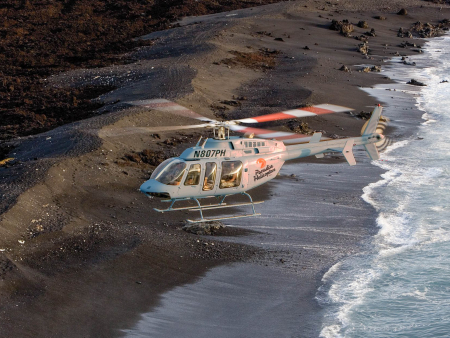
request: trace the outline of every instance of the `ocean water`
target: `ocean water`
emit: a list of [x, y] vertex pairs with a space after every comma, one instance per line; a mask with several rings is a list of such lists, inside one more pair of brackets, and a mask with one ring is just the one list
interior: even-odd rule
[[362, 253], [348, 258], [332, 267], [323, 277], [323, 284], [316, 297], [324, 308], [325, 316], [321, 337], [450, 337], [450, 331], [450, 82], [441, 82], [450, 79], [450, 36], [431, 40], [426, 45], [426, 52], [410, 59], [417, 63], [416, 67], [402, 65], [404, 80], [414, 78], [426, 83], [416, 95], [417, 107], [423, 111], [423, 122], [415, 134], [405, 139], [396, 140], [382, 155], [381, 160], [372, 162], [386, 170], [379, 181], [369, 185], [363, 190], [363, 199], [374, 206], [378, 213], [377, 224], [379, 231], [365, 246]]

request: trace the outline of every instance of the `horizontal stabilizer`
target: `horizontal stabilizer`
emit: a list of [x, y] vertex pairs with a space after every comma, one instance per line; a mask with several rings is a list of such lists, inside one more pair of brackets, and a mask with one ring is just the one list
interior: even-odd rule
[[344, 148], [342, 151], [343, 154], [345, 158], [350, 166], [356, 165], [356, 161], [354, 157], [352, 149], [353, 149], [354, 141], [353, 139], [349, 139], [345, 144]]
[[378, 160], [379, 158], [379, 154], [375, 144], [365, 144], [364, 147], [367, 153], [371, 160]]
[[322, 133], [318, 132], [319, 133], [314, 133], [309, 142], [310, 143], [319, 143], [322, 136]]

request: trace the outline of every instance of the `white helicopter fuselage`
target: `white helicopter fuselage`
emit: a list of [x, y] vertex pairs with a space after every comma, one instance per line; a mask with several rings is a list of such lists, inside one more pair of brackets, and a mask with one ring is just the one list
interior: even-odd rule
[[[172, 199], [193, 198], [201, 198], [242, 193], [261, 185], [276, 177], [285, 161], [315, 155], [319, 157], [325, 152], [342, 152], [350, 165], [354, 166], [355, 162], [352, 151], [353, 146], [364, 145], [370, 156], [370, 145], [379, 141], [384, 136], [375, 133], [359, 137], [324, 141], [320, 142], [321, 134], [317, 133], [311, 139], [309, 143], [287, 146], [281, 141], [233, 137], [226, 140], [207, 139], [203, 145], [186, 149], [179, 158], [173, 158], [162, 163], [155, 171], [150, 180], [143, 183], [140, 190], [148, 195]], [[178, 176], [178, 182], [161, 180], [166, 168], [177, 162], [183, 167]], [[208, 167], [214, 167], [215, 172], [214, 178], [208, 182]], [[230, 174], [236, 174], [234, 183], [226, 184]], [[227, 170], [228, 163], [234, 165], [232, 173]]]
[[[287, 147], [280, 141], [234, 137], [225, 140], [207, 139], [202, 145], [186, 149], [178, 158], [173, 158], [162, 163], [155, 171], [150, 180], [143, 183], [140, 190], [148, 195], [166, 198], [201, 198], [242, 193], [265, 183], [276, 176], [284, 163], [283, 156]], [[186, 164], [177, 182], [160, 179], [164, 174], [166, 168], [175, 163]], [[214, 167], [215, 173], [213, 179], [208, 181], [208, 167]], [[235, 180], [227, 185], [227, 178], [236, 175]], [[189, 174], [194, 172], [190, 168], [195, 168], [195, 180]], [[234, 165], [231, 173], [229, 164]]]

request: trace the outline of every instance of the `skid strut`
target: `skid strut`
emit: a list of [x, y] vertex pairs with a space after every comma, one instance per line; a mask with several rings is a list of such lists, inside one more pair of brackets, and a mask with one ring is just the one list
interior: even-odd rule
[[[186, 198], [180, 199], [162, 200], [165, 202], [171, 202], [170, 206], [166, 209], [162, 209], [154, 208], [154, 210], [162, 213], [172, 211], [186, 210], [191, 211], [200, 211], [200, 219], [196, 220], [186, 219], [190, 223], [196, 223], [229, 219], [258, 216], [261, 214], [256, 213], [254, 205], [263, 203], [264, 201], [253, 202], [251, 197], [248, 193], [244, 192], [240, 194], [247, 196], [251, 202], [238, 203], [234, 204], [228, 204], [224, 203], [226, 197], [231, 195], [224, 195], [219, 203], [202, 206], [200, 202], [197, 198]], [[203, 211], [207, 210], [227, 208], [232, 207], [247, 206], [252, 205], [252, 213], [249, 214], [232, 216], [213, 218], [205, 218], [203, 215]], [[192, 200], [196, 202], [197, 206], [174, 208], [175, 202], [183, 200]]]

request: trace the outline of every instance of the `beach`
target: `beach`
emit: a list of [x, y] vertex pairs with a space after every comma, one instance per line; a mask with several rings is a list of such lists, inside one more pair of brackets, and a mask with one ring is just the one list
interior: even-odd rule
[[[135, 63], [98, 68], [72, 70], [47, 78], [48, 86], [111, 85], [118, 88], [98, 98], [106, 103], [94, 117], [13, 141], [15, 147], [9, 156], [16, 159], [16, 164], [0, 168], [2, 203], [0, 221], [0, 331], [4, 337], [27, 336], [101, 337], [122, 336], [266, 336], [318, 337], [322, 329], [323, 310], [315, 297], [324, 274], [339, 261], [358, 252], [361, 246], [377, 232], [375, 209], [361, 198], [363, 187], [378, 180], [384, 170], [372, 165], [362, 150], [355, 150], [357, 166], [349, 167], [341, 155], [331, 154], [322, 159], [309, 158], [287, 163], [277, 178], [250, 193], [255, 200], [266, 200], [258, 209], [262, 217], [223, 222], [228, 226], [214, 236], [198, 236], [182, 230], [188, 212], [158, 214], [152, 209], [163, 204], [137, 191], [155, 167], [138, 156], [144, 149], [163, 157], [177, 156], [188, 146], [194, 145], [200, 136], [208, 136], [208, 131], [160, 132], [153, 134], [125, 131], [137, 127], [157, 127], [198, 123], [189, 118], [146, 109], [128, 102], [161, 98], [171, 100], [209, 118], [234, 119], [272, 113], [304, 104], [331, 103], [355, 108], [353, 114], [345, 113], [303, 119], [311, 129], [321, 131], [328, 136], [357, 136], [365, 121], [355, 116], [362, 111], [369, 113], [378, 102], [384, 105], [386, 117], [392, 109], [408, 109], [408, 122], [398, 127], [394, 121], [388, 132], [399, 139], [411, 135], [420, 123], [420, 114], [411, 98], [388, 94], [382, 99], [364, 88], [393, 83], [382, 71], [392, 57], [419, 53], [424, 40], [397, 36], [400, 27], [407, 29], [417, 21], [436, 24], [450, 15], [448, 6], [422, 1], [357, 2], [343, 1], [293, 1], [180, 20], [179, 27], [152, 33], [144, 38], [155, 42], [132, 52]], [[333, 19], [354, 23], [350, 37], [329, 28]], [[369, 54], [358, 51], [362, 35], [368, 36]], [[284, 123], [272, 123], [266, 128], [288, 130]], [[357, 27], [360, 21], [367, 21], [368, 28]], [[381, 66], [381, 72], [369, 70], [374, 66]], [[396, 14], [403, 8], [407, 9], [407, 15]], [[375, 36], [364, 35], [373, 28]], [[235, 55], [248, 56], [241, 61]], [[350, 71], [340, 70], [345, 64]]]

